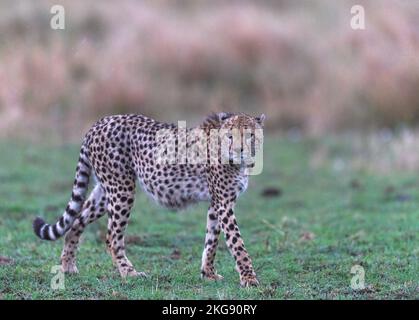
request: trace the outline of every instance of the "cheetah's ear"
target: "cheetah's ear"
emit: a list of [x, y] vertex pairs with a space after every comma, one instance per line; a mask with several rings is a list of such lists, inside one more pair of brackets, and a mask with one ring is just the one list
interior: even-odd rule
[[218, 118], [219, 121], [221, 122], [233, 116], [233, 114], [231, 113], [224, 112], [220, 112], [216, 114]]
[[225, 120], [234, 115], [230, 113], [220, 112], [216, 113], [214, 112], [207, 116], [202, 125], [202, 126], [206, 127], [215, 128], [219, 128], [224, 120]]
[[261, 114], [261, 115], [255, 118], [255, 119], [262, 127], [264, 126], [264, 122], [266, 117], [265, 118], [265, 114]]

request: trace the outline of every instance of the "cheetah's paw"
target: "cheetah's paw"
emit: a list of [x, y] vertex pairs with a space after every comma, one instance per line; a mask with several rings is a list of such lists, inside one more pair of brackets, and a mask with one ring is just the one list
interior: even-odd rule
[[255, 275], [245, 275], [247, 276], [242, 276], [240, 279], [240, 285], [243, 287], [247, 288], [253, 286], [258, 286], [259, 284], [259, 282]]
[[77, 267], [75, 263], [62, 263], [61, 266], [61, 272], [68, 274], [78, 274], [79, 272]]
[[222, 280], [224, 276], [217, 274], [215, 270], [212, 270], [208, 271], [202, 270], [201, 273], [201, 278], [204, 279], [216, 281]]

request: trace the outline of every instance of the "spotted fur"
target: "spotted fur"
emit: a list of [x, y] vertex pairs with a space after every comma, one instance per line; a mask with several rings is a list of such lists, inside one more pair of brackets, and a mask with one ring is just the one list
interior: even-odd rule
[[[159, 144], [157, 134], [163, 129], [175, 132], [178, 126], [159, 122], [141, 115], [117, 115], [103, 118], [90, 129], [83, 140], [71, 197], [64, 213], [54, 225], [47, 224], [40, 218], [36, 218], [33, 224], [35, 234], [40, 238], [46, 240], [55, 240], [66, 234], [61, 259], [62, 271], [71, 273], [77, 272], [76, 261], [76, 253], [80, 237], [86, 226], [106, 214], [108, 215], [108, 227], [106, 243], [114, 263], [123, 277], [128, 276], [145, 275], [141, 272], [137, 272], [126, 256], [125, 250], [124, 235], [133, 205], [137, 180], [144, 191], [159, 204], [172, 209], [180, 209], [199, 201], [208, 201], [210, 205], [208, 210], [205, 243], [202, 257], [201, 274], [203, 278], [216, 280], [222, 278], [213, 267], [220, 231], [224, 233], [227, 246], [234, 258], [242, 286], [257, 285], [258, 281], [250, 258], [241, 236], [234, 211], [234, 206], [239, 195], [247, 189], [248, 179], [244, 164], [222, 163], [221, 158], [215, 163], [208, 161], [196, 164], [188, 162], [184, 163], [162, 164], [155, 157]], [[200, 126], [209, 140], [211, 129], [239, 129], [240, 134], [245, 129], [262, 129], [264, 116], [256, 118], [243, 114], [217, 113], [207, 117]], [[186, 146], [190, 147], [200, 143], [182, 136], [174, 136], [176, 148], [167, 151], [176, 154], [178, 148], [186, 138]], [[93, 175], [97, 183], [86, 201], [89, 179]], [[209, 155], [215, 150], [207, 150]]]

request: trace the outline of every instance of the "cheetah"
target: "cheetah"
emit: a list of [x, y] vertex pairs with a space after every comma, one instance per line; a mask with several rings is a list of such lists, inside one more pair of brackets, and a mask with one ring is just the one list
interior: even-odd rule
[[[65, 234], [65, 241], [61, 256], [61, 270], [67, 273], [77, 273], [76, 254], [80, 237], [86, 226], [106, 214], [108, 218], [106, 240], [106, 245], [114, 264], [122, 277], [133, 276], [147, 276], [142, 271], [138, 273], [126, 255], [124, 237], [134, 200], [137, 180], [145, 193], [161, 205], [170, 209], [181, 209], [200, 201], [207, 201], [209, 205], [207, 216], [206, 233], [201, 268], [201, 278], [219, 280], [224, 278], [215, 271], [214, 262], [220, 231], [223, 231], [228, 249], [234, 258], [242, 287], [255, 286], [259, 284], [251, 259], [244, 245], [235, 216], [234, 209], [238, 196], [247, 189], [249, 175], [247, 169], [253, 165], [244, 162], [260, 148], [262, 137], [255, 137], [255, 131], [262, 130], [265, 116], [252, 117], [243, 113], [230, 113], [220, 112], [210, 114], [198, 127], [186, 129], [186, 135], [179, 135], [178, 125], [159, 122], [145, 116], [132, 114], [108, 116], [96, 122], [86, 134], [82, 143], [70, 200], [64, 212], [55, 224], [46, 224], [42, 218], [38, 217], [33, 221], [33, 228], [36, 235], [42, 240], [56, 240]], [[195, 163], [191, 158], [179, 163], [165, 162], [158, 159], [157, 154], [168, 156], [175, 155], [186, 142], [186, 148], [197, 146], [208, 153], [203, 161]], [[213, 144], [207, 143], [214, 130], [228, 132], [225, 136], [218, 135]], [[189, 133], [198, 128], [203, 132], [203, 139], [190, 138]], [[96, 183], [87, 199], [89, 180], [93, 177]], [[250, 143], [252, 151], [245, 156], [244, 145]], [[221, 141], [226, 139], [228, 148], [220, 148]], [[169, 145], [164, 152], [160, 152], [161, 145]], [[158, 135], [162, 132], [177, 133], [173, 135]], [[214, 162], [209, 155], [215, 156]]]

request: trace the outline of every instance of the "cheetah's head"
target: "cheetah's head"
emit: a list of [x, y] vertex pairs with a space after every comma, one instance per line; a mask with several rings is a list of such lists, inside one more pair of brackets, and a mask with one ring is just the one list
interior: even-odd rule
[[243, 113], [238, 114], [222, 113], [218, 113], [219, 127], [219, 135], [221, 138], [221, 157], [223, 162], [236, 165], [253, 166], [255, 163], [255, 157], [257, 152], [261, 150], [263, 142], [263, 128], [265, 116], [264, 114], [257, 117], [253, 117]]

